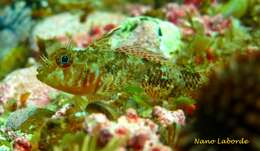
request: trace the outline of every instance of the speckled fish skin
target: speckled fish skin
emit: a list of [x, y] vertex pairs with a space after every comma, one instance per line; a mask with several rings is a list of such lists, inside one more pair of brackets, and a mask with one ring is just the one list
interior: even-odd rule
[[170, 61], [159, 54], [144, 49], [137, 46], [133, 47], [124, 47], [112, 49], [109, 41], [111, 36], [115, 30], [114, 31], [106, 35], [100, 39], [94, 42], [85, 49], [83, 50], [74, 50], [70, 47], [60, 48], [47, 58], [43, 58], [43, 64], [38, 69], [38, 74], [37, 76], [39, 80], [57, 89], [70, 93], [78, 95], [85, 95], [106, 92], [122, 92], [126, 86], [131, 85], [142, 87], [149, 96], [157, 98], [166, 97], [175, 93], [174, 91], [189, 88], [193, 88], [197, 86], [200, 80], [199, 74], [185, 71], [174, 65]]

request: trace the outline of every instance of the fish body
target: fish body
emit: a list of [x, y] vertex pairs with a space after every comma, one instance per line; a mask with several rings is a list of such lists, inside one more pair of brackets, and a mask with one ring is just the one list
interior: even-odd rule
[[43, 59], [43, 64], [38, 69], [38, 74], [37, 76], [39, 80], [57, 89], [70, 93], [78, 95], [90, 95], [107, 92], [114, 92], [119, 93], [124, 91], [127, 86], [136, 86], [144, 89], [145, 92], [151, 97], [155, 99], [162, 98], [166, 98], [172, 95], [175, 95], [183, 90], [192, 89], [198, 86], [200, 82], [200, 75], [184, 69], [175, 65], [171, 61], [171, 59], [158, 52], [151, 51], [137, 45], [133, 46], [122, 46], [116, 48], [112, 46], [111, 37], [121, 28], [117, 28], [91, 44], [86, 48], [82, 50], [76, 50], [69, 46], [57, 48], [55, 52], [48, 57]]
[[47, 84], [57, 89], [70, 93], [78, 95], [85, 95], [106, 92], [123, 92], [126, 86], [133, 85], [144, 88], [145, 92], [152, 97], [156, 98], [167, 97], [170, 95], [176, 93], [173, 91], [187, 88], [191, 89], [198, 85], [200, 76], [198, 74], [183, 70], [174, 65], [168, 64], [169, 60], [155, 53], [147, 51], [137, 47], [123, 47], [112, 50], [107, 44], [103, 44], [102, 39], [96, 42], [95, 42], [85, 49], [80, 51], [69, 48], [60, 48], [46, 60], [44, 62], [38, 69], [38, 79]]

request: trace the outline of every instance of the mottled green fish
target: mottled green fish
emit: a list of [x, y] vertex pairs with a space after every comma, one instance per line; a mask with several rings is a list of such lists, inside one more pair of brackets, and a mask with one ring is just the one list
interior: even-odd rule
[[74, 50], [70, 47], [60, 48], [48, 58], [43, 59], [43, 64], [38, 69], [38, 79], [47, 84], [57, 89], [70, 93], [78, 95], [85, 95], [108, 91], [121, 92], [128, 85], [137, 85], [144, 88], [145, 92], [152, 97], [155, 98], [167, 97], [172, 94], [176, 93], [182, 89], [188, 89], [196, 87], [199, 82], [200, 76], [199, 74], [186, 71], [174, 65], [170, 65], [169, 60], [156, 53], [136, 47], [123, 47], [112, 50], [108, 45], [109, 35], [108, 35], [90, 45], [85, 49], [80, 51]]
[[143, 88], [148, 95], [154, 99], [166, 98], [172, 95], [176, 95], [180, 92], [192, 89], [198, 86], [200, 82], [200, 74], [189, 71], [175, 65], [172, 62], [169, 58], [164, 57], [164, 55], [153, 51], [150, 51], [138, 46], [124, 46], [117, 48], [113, 48], [111, 45], [111, 37], [116, 31], [116, 29], [91, 44], [83, 50], [76, 50], [70, 47], [63, 47], [59, 48], [52, 54], [48, 58], [44, 58], [42, 64], [38, 69], [38, 79], [47, 84], [57, 89], [70, 93], [78, 95], [90, 95], [106, 92], [117, 92], [115, 93], [123, 92], [127, 86], [132, 85]]

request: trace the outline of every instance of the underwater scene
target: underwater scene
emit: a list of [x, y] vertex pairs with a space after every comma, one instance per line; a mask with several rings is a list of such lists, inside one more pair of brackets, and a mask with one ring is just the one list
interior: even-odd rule
[[0, 0], [0, 151], [260, 151], [260, 0]]

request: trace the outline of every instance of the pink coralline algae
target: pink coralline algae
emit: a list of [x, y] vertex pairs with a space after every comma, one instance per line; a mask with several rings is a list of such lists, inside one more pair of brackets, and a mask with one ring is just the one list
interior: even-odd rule
[[126, 151], [127, 149], [131, 149], [135, 151], [170, 151], [171, 149], [160, 142], [158, 132], [158, 126], [152, 121], [148, 119], [144, 119], [139, 117], [134, 109], [128, 109], [126, 115], [119, 117], [118, 122], [109, 121], [104, 114], [92, 114], [86, 118], [86, 129], [88, 133], [93, 134], [98, 134], [98, 141], [99, 145], [103, 146], [107, 144], [112, 138], [118, 138], [127, 139], [126, 144], [120, 147], [119, 151]]
[[204, 15], [206, 16], [203, 16], [200, 20], [200, 21], [203, 25], [206, 33], [208, 35], [212, 35], [214, 31], [215, 32], [218, 32], [219, 34], [223, 34], [226, 28], [227, 29], [231, 24], [231, 20], [229, 19], [223, 19], [225, 18], [221, 15], [211, 16]]
[[166, 109], [159, 106], [155, 106], [153, 110], [153, 115], [158, 122], [162, 125], [164, 126], [168, 126], [174, 123], [181, 125], [185, 125], [185, 116], [183, 111], [179, 109], [179, 110], [174, 111], [170, 111]]
[[151, 10], [151, 7], [146, 5], [136, 4], [128, 4], [126, 7], [126, 11], [132, 16], [139, 16], [144, 14], [148, 11]]
[[6, 100], [8, 99], [8, 95], [7, 97], [5, 94], [10, 91], [11, 87], [11, 86], [5, 83], [2, 83], [0, 86], [0, 104], [3, 104], [5, 101]]
[[27, 106], [28, 104], [35, 105], [41, 107], [46, 105], [48, 104], [50, 100], [49, 93], [52, 92], [57, 92], [56, 90], [39, 81], [36, 77], [37, 72], [35, 66], [31, 67], [17, 70], [8, 75], [0, 84], [0, 102], [3, 106], [8, 100], [13, 99], [17, 100], [17, 106], [20, 107], [25, 100]]
[[165, 9], [166, 13], [166, 16], [170, 22], [171, 22], [178, 25], [184, 24], [184, 23], [186, 19], [184, 19], [188, 16], [186, 15], [194, 16], [198, 16], [199, 14], [199, 10], [193, 5], [179, 5], [175, 3], [168, 3], [170, 4], [166, 5]]
[[185, 5], [190, 4], [197, 6], [199, 6], [205, 2], [208, 1], [212, 4], [216, 4], [218, 2], [215, 0], [209, 0], [211, 1], [207, 0], [184, 0], [184, 4], [187, 4]]
[[212, 34], [217, 33], [222, 34], [223, 33], [225, 29], [229, 28], [231, 24], [231, 19], [229, 18], [225, 18], [221, 15], [211, 16], [205, 15], [201, 15], [199, 12], [198, 8], [194, 5], [189, 4], [185, 5], [179, 5], [175, 3], [171, 3], [167, 5], [166, 4], [165, 10], [167, 19], [171, 22], [180, 27], [184, 35], [191, 35], [195, 34], [195, 32], [189, 21], [190, 20], [196, 21], [202, 24], [204, 28], [204, 33], [209, 36], [214, 35]]
[[38, 38], [45, 40], [52, 39], [56, 39], [63, 43], [67, 44], [68, 42], [72, 42], [79, 48], [83, 48], [85, 47], [94, 40], [100, 38], [103, 34], [108, 32], [121, 23], [125, 18], [125, 16], [117, 13], [100, 12], [98, 11], [93, 13], [89, 14], [84, 22], [80, 22], [81, 15], [78, 13], [72, 14], [74, 13], [65, 13], [57, 14], [53, 16], [45, 18], [44, 20], [39, 22], [35, 27], [33, 31], [33, 41], [35, 46], [34, 50], [38, 50], [37, 41]]
[[65, 35], [57, 37], [55, 38], [58, 40], [62, 43], [65, 44], [69, 43], [71, 41], [76, 44], [77, 47], [80, 48], [84, 48], [88, 46], [88, 44], [92, 43], [95, 39], [99, 39], [100, 38], [106, 33], [112, 30], [118, 26], [116, 25], [111, 23], [103, 26], [95, 26], [91, 28], [89, 32], [84, 32], [76, 34], [71, 37], [69, 37]]
[[14, 151], [31, 151], [32, 149], [32, 147], [29, 141], [25, 138], [21, 137], [17, 137], [14, 142], [13, 147], [14, 145]]

